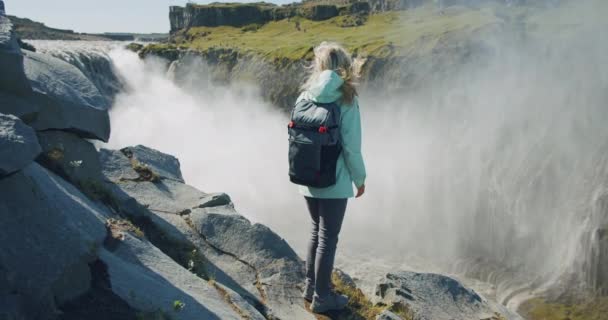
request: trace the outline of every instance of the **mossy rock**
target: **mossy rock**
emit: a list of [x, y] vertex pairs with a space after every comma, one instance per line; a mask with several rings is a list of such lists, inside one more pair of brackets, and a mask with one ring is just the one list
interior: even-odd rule
[[135, 43], [130, 43], [125, 47], [126, 49], [136, 53], [143, 49], [144, 47], [144, 45], [143, 44]]

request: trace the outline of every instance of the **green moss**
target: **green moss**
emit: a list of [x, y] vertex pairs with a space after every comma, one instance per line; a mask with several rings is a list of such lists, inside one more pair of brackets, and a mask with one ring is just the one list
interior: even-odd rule
[[541, 298], [535, 298], [524, 303], [519, 310], [520, 314], [529, 320], [605, 320], [608, 313], [608, 297], [599, 297], [581, 302], [550, 302]]
[[129, 43], [125, 48], [133, 52], [138, 52], [144, 48], [144, 45], [143, 45], [139, 43]]
[[412, 312], [406, 306], [402, 305], [385, 306], [385, 305], [374, 304], [365, 296], [361, 290], [357, 288], [344, 283], [335, 272], [332, 276], [332, 281], [336, 292], [347, 295], [349, 299], [348, 309], [336, 315], [332, 315], [332, 319], [343, 320], [373, 320], [385, 310], [389, 310], [396, 314], [405, 320], [412, 320], [413, 316]]

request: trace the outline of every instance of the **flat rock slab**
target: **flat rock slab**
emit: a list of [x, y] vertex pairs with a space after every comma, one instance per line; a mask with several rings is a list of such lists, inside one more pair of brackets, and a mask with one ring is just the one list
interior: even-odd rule
[[87, 291], [90, 286], [90, 277], [88, 262], [93, 260], [106, 235], [105, 221], [108, 214], [98, 207], [73, 186], [34, 162], [21, 171], [0, 180], [0, 224], [2, 228], [0, 239], [2, 246], [0, 253], [0, 265], [7, 271], [6, 280], [10, 292], [17, 293], [16, 299], [21, 299], [27, 305], [36, 307], [26, 308], [31, 313], [28, 318], [36, 318], [54, 311], [55, 303], [61, 304]]
[[142, 145], [136, 145], [138, 146], [122, 148], [121, 152], [134, 160], [145, 164], [153, 171], [161, 177], [165, 179], [170, 179], [185, 183], [181, 173], [179, 160], [175, 157], [147, 147]]
[[474, 320], [497, 319], [501, 316], [511, 319], [522, 319], [507, 311], [504, 307], [488, 301], [472, 290], [465, 287], [457, 281], [447, 276], [429, 273], [420, 273], [405, 271], [401, 271], [387, 274], [383, 280], [377, 284], [375, 300], [388, 305], [404, 306], [415, 314], [415, 319], [424, 320]]
[[[303, 266], [301, 261], [290, 246], [280, 237], [266, 226], [259, 224], [252, 224], [243, 216], [236, 214], [226, 214], [225, 207], [194, 209], [189, 216], [191, 225], [205, 240], [210, 245], [218, 250], [236, 258], [250, 268], [250, 273], [253, 272], [257, 280], [257, 287], [264, 302], [269, 309], [268, 313], [282, 319], [314, 319], [313, 315], [307, 311], [302, 298], [300, 285], [303, 281]], [[239, 282], [242, 288], [254, 293], [250, 286], [242, 281], [242, 276], [237, 274], [236, 269], [225, 266], [221, 269], [229, 276]], [[219, 260], [211, 260], [219, 266], [227, 263]]]
[[38, 130], [57, 129], [73, 131], [82, 137], [107, 141], [110, 134], [110, 125], [108, 111], [109, 105], [97, 88], [78, 68], [53, 56], [26, 51], [24, 60], [25, 72], [35, 93], [35, 101], [40, 107], [39, 115], [32, 125]]
[[0, 71], [0, 91], [4, 91], [10, 93], [24, 95], [30, 94], [32, 90], [24, 71], [23, 62], [23, 57], [18, 43], [13, 30], [13, 26], [9, 18], [5, 16], [0, 16]]
[[126, 234], [120, 245], [112, 252], [105, 250], [101, 251], [100, 258], [108, 267], [112, 290], [130, 305], [139, 310], [150, 312], [159, 311], [173, 319], [195, 320], [202, 319], [242, 319], [241, 314], [245, 315], [250, 319], [265, 319], [262, 315], [242, 301], [233, 297], [233, 292], [225, 287], [221, 292], [212, 284], [202, 279], [185, 269], [147, 241], [138, 238], [130, 234]]
[[27, 166], [37, 157], [41, 150], [35, 131], [30, 127], [26, 125], [17, 117], [10, 115], [0, 114], [0, 153], [2, 156], [0, 159], [0, 177], [17, 171]]

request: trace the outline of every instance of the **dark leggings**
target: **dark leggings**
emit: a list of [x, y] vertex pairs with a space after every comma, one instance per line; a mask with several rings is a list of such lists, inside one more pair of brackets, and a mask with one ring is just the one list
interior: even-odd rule
[[330, 285], [339, 233], [340, 232], [347, 204], [347, 199], [325, 199], [305, 197], [312, 221], [311, 239], [308, 247], [306, 269], [306, 277], [307, 285], [315, 285], [315, 294], [322, 298], [327, 296], [330, 292]]

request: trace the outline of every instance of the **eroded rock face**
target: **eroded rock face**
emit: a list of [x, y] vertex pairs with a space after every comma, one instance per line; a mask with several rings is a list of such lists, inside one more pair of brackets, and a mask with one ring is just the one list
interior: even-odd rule
[[31, 125], [38, 130], [59, 129], [73, 132], [82, 137], [107, 141], [110, 133], [110, 127], [108, 111], [109, 106], [107, 100], [100, 93], [96, 86], [77, 68], [61, 60], [48, 55], [31, 52], [26, 52], [24, 64], [26, 74], [34, 90], [33, 100], [41, 108], [37, 118]]
[[449, 277], [437, 274], [420, 273], [401, 271], [387, 274], [383, 280], [376, 287], [376, 300], [388, 305], [405, 307], [415, 315], [415, 319], [426, 320], [460, 320], [483, 319], [497, 319], [501, 316], [511, 319], [521, 319], [520, 317], [511, 313], [502, 306], [493, 303], [485, 299], [472, 290], [465, 287], [457, 281]]
[[338, 9], [335, 5], [321, 4], [318, 4], [302, 8], [302, 15], [311, 20], [316, 21], [326, 20], [334, 17], [339, 14]]
[[0, 159], [0, 177], [17, 171], [29, 165], [41, 151], [35, 132], [32, 128], [26, 125], [17, 117], [10, 115], [0, 114], [0, 153], [2, 156]]
[[93, 260], [105, 237], [106, 231], [104, 224], [107, 214], [88, 199], [74, 187], [34, 162], [21, 171], [0, 180], [0, 224], [2, 228], [0, 240], [3, 244], [0, 253], [0, 282], [4, 282], [0, 294], [0, 302], [6, 295], [20, 307], [18, 311], [24, 319], [45, 319], [55, 311], [56, 305], [74, 298], [88, 290], [90, 285], [90, 276], [88, 263]]

